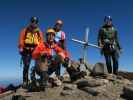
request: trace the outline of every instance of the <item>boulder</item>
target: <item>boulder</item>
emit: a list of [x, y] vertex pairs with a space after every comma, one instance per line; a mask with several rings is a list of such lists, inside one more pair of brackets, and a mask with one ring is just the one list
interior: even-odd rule
[[133, 99], [133, 84], [132, 84], [125, 86], [123, 90], [124, 96], [125, 97], [128, 99]]
[[95, 87], [100, 86], [106, 84], [102, 81], [101, 81], [94, 79], [85, 80], [87, 79], [80, 79], [82, 80], [78, 80], [76, 83], [78, 87], [78, 88], [89, 87]]
[[70, 80], [70, 76], [67, 71], [63, 74], [63, 82], [69, 82]]
[[122, 81], [124, 82], [122, 83], [126, 85], [133, 84], [132, 82], [127, 79], [123, 79]]
[[71, 95], [71, 92], [69, 91], [63, 91], [59, 94], [62, 96]]
[[97, 89], [89, 87], [84, 87], [80, 89], [88, 93], [89, 94], [94, 95], [92, 96], [96, 96], [100, 93], [97, 91]]
[[52, 83], [53, 84], [57, 86], [61, 86], [62, 84], [61, 80], [56, 76], [55, 72], [54, 72], [48, 77], [51, 79]]
[[77, 85], [75, 84], [64, 84], [63, 89], [63, 90], [60, 94], [61, 96], [72, 95], [76, 93], [77, 89]]
[[60, 94], [61, 96], [72, 95], [75, 93], [76, 93], [76, 92], [72, 90], [73, 91], [69, 90], [63, 90]]
[[113, 74], [107, 74], [106, 77], [107, 80], [112, 81], [116, 81], [117, 80], [117, 76]]
[[99, 82], [101, 82], [101, 84], [108, 84], [109, 82], [109, 80], [105, 79], [99, 79]]
[[75, 84], [64, 84], [64, 88], [62, 89], [67, 90], [73, 90], [77, 89], [77, 85]]
[[102, 63], [103, 62], [99, 62], [95, 64], [92, 70], [92, 75], [96, 76], [99, 75], [104, 75], [108, 74], [108, 73], [107, 69], [106, 64]]

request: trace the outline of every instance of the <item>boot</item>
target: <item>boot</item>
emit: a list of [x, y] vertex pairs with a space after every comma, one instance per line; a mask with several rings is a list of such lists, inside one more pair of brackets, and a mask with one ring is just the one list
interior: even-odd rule
[[46, 71], [42, 71], [41, 74], [41, 80], [40, 87], [42, 91], [45, 91], [45, 88], [48, 87], [48, 75]]

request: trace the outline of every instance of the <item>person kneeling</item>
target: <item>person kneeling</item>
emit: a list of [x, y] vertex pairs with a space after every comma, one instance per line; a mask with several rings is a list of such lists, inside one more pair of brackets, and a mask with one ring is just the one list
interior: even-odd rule
[[48, 81], [48, 76], [54, 72], [55, 72], [57, 76], [60, 74], [60, 68], [59, 70], [60, 64], [65, 62], [65, 59], [68, 59], [69, 57], [68, 53], [61, 48], [55, 43], [54, 39], [55, 35], [55, 31], [51, 28], [50, 27], [47, 31], [46, 36], [46, 42], [42, 43], [39, 44], [35, 49], [32, 55], [33, 59], [37, 60], [36, 61], [36, 65], [35, 70], [36, 68], [35, 72], [42, 72], [39, 74], [40, 76], [41, 81], [45, 82]]

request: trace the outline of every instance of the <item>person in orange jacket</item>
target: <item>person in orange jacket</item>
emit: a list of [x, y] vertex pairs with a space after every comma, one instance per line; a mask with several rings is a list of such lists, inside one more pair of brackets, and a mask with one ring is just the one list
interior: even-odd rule
[[[49, 75], [53, 73], [54, 72], [56, 72], [56, 75], [59, 76], [60, 74], [60, 63], [64, 63], [65, 61], [69, 59], [69, 55], [67, 51], [64, 50], [60, 47], [58, 45], [55, 41], [54, 39], [55, 37], [55, 31], [51, 28], [50, 27], [47, 31], [46, 36], [46, 40], [47, 38], [46, 42], [39, 44], [35, 49], [32, 54], [33, 59], [34, 59], [38, 62], [40, 62], [40, 60], [44, 61], [45, 65], [40, 67], [40, 69], [44, 71], [41, 71], [41, 73], [45, 73], [45, 74], [40, 74], [45, 76], [41, 76], [42, 78], [40, 79], [45, 80], [44, 77], [47, 76], [46, 73], [46, 69], [47, 69], [47, 74], [49, 74]], [[46, 64], [45, 62], [46, 60], [47, 59], [49, 63], [50, 61], [50, 64]], [[51, 65], [49, 66], [44, 66], [46, 65]], [[45, 68], [43, 68], [41, 67], [45, 67]], [[46, 67], [50, 67], [48, 68], [46, 68]], [[43, 60], [44, 58], [45, 60]]]
[[24, 67], [23, 65], [23, 85], [24, 87], [28, 85], [28, 81], [29, 81], [28, 77], [28, 73], [30, 65], [30, 64], [32, 57], [32, 53], [36, 46], [39, 45], [42, 41], [43, 43], [43, 34], [40, 30], [38, 26], [38, 18], [36, 17], [31, 17], [30, 22], [30, 24], [25, 28], [21, 31], [19, 38], [19, 45], [18, 43], [19, 52], [21, 55]]

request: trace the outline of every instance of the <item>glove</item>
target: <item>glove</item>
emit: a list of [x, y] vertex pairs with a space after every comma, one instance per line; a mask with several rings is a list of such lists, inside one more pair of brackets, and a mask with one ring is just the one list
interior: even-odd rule
[[69, 62], [69, 58], [67, 56], [65, 59], [65, 62]]
[[19, 51], [20, 54], [24, 53], [23, 52], [23, 48], [20, 48]]
[[123, 49], [119, 49], [120, 54], [124, 53], [123, 52]]

